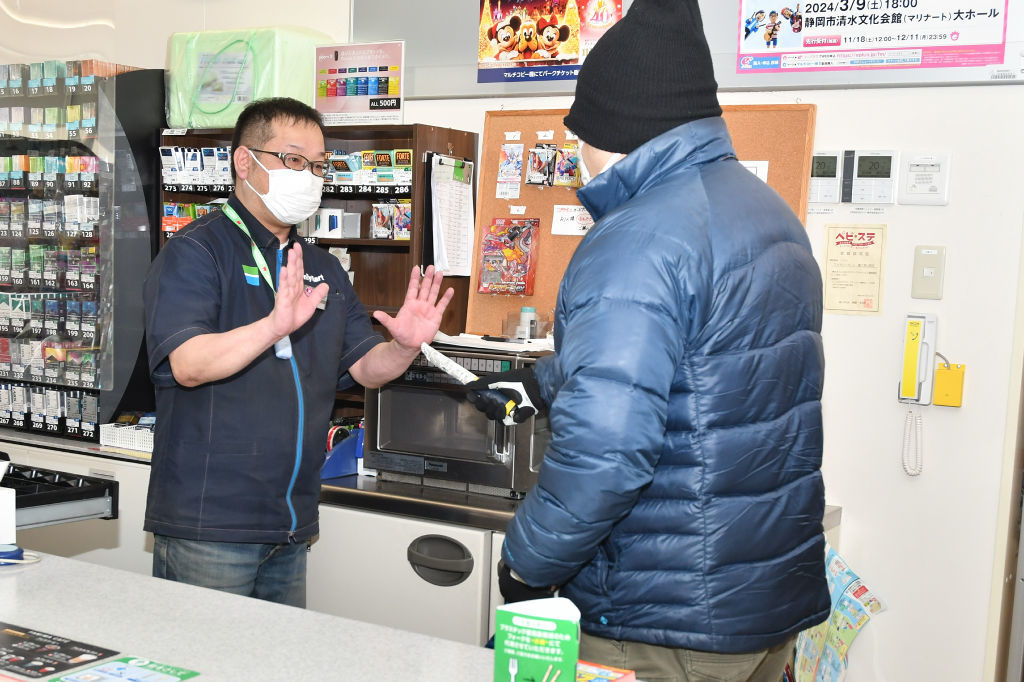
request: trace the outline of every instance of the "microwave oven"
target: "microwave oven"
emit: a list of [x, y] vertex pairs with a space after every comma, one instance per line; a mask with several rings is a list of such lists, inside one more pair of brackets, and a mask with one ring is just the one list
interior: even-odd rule
[[[376, 470], [382, 480], [407, 482], [521, 499], [535, 482], [541, 461], [550, 441], [550, 425], [546, 414], [537, 414], [517, 425], [505, 426], [501, 421], [491, 420], [468, 401], [465, 387], [442, 370], [432, 367], [421, 353], [402, 376], [376, 389], [366, 389], [363, 466]], [[471, 350], [461, 347], [439, 347], [440, 351], [481, 378], [487, 375], [531, 366], [544, 353]]]

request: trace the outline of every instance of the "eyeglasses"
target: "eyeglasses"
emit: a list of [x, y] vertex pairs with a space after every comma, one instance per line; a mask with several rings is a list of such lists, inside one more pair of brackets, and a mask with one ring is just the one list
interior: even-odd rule
[[281, 159], [286, 168], [296, 171], [302, 171], [308, 168], [313, 175], [321, 178], [325, 176], [328, 164], [324, 161], [311, 161], [302, 155], [296, 153], [284, 152], [279, 152], [257, 149], [249, 147], [251, 151], [264, 153], [273, 155]]

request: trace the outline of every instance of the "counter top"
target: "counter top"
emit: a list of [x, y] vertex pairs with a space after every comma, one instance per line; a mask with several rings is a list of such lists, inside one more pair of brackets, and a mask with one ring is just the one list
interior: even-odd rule
[[0, 621], [40, 631], [199, 672], [201, 680], [375, 680], [379, 682], [449, 682], [491, 680], [493, 675], [493, 650], [249, 598], [44, 554], [39, 564], [0, 566]]
[[[351, 475], [323, 481], [320, 503], [386, 513], [391, 513], [467, 526], [480, 529], [504, 532], [514, 514], [520, 500], [414, 484], [384, 481], [368, 476]], [[826, 505], [823, 523], [826, 532], [839, 527], [841, 520], [841, 506]]]
[[[417, 484], [381, 480], [373, 476], [351, 475], [323, 481], [320, 503], [371, 511], [389, 513], [495, 531], [504, 532], [520, 501], [509, 498]], [[148, 463], [150, 457], [143, 453], [132, 454], [100, 446], [96, 443], [78, 442], [69, 439], [12, 431], [1, 431], [0, 436], [0, 452], [4, 441], [126, 461]], [[824, 519], [824, 530], [829, 531], [838, 527], [841, 519], [841, 507], [827, 505]]]
[[508, 498], [414, 484], [380, 480], [370, 476], [351, 475], [323, 481], [320, 503], [402, 515], [483, 529], [503, 532], [512, 518], [519, 501]]

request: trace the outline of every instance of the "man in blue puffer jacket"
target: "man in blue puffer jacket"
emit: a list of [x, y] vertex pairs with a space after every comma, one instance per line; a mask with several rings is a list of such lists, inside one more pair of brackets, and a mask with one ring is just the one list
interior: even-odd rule
[[[499, 579], [508, 600], [543, 596], [556, 586], [582, 610], [581, 658], [637, 670], [640, 680], [694, 680], [714, 670], [715, 680], [778, 680], [797, 633], [826, 619], [830, 604], [824, 569], [821, 394], [823, 377], [821, 274], [800, 221], [777, 194], [737, 161], [721, 112], [696, 0], [635, 0], [626, 17], [600, 39], [580, 70], [574, 102], [564, 124], [581, 138], [582, 167], [602, 170], [577, 195], [596, 222], [575, 252], [561, 282], [555, 316], [555, 354], [537, 361], [535, 372], [490, 378], [521, 383], [522, 392], [549, 406], [552, 437], [535, 488], [528, 493], [507, 530]], [[486, 411], [486, 397], [470, 395]]]

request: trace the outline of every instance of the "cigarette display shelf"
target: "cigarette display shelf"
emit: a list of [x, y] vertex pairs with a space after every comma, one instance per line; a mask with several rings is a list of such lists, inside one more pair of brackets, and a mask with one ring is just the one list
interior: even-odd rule
[[[326, 238], [314, 236], [302, 237], [306, 242], [317, 246], [345, 248], [351, 261], [355, 291], [368, 310], [382, 310], [393, 315], [400, 307], [404, 299], [412, 266], [426, 266], [424, 243], [431, 251], [429, 222], [423, 219], [430, 209], [430, 200], [426, 188], [425, 152], [435, 152], [475, 160], [477, 137], [475, 133], [419, 124], [391, 125], [380, 124], [326, 127], [325, 149], [352, 152], [368, 150], [412, 149], [412, 183], [327, 183], [324, 187], [322, 208], [335, 208], [360, 215], [360, 234], [358, 238]], [[392, 199], [408, 199], [411, 206], [410, 240], [371, 238], [371, 222], [374, 203], [387, 202]], [[196, 148], [230, 146], [234, 129], [168, 129], [161, 137], [160, 146]], [[161, 199], [164, 206], [190, 203], [203, 204], [211, 201], [211, 196], [226, 197], [233, 188], [229, 185], [194, 183], [162, 183]], [[452, 335], [465, 331], [469, 286], [469, 277], [448, 277], [443, 281], [442, 288], [453, 287], [455, 294], [442, 320], [441, 330]], [[172, 233], [165, 233], [160, 237], [163, 245]]]
[[[37, 87], [0, 87], [0, 197], [5, 205], [18, 207], [19, 219], [0, 209], [0, 427], [98, 441], [100, 425], [122, 410], [152, 410], [153, 397], [145, 366], [143, 342], [144, 314], [139, 291], [157, 245], [159, 183], [156, 147], [163, 124], [164, 75], [162, 70], [132, 70], [86, 82], [60, 78]], [[57, 111], [56, 125], [36, 126], [29, 113], [39, 109]], [[21, 125], [12, 125], [10, 112], [20, 108]], [[76, 120], [79, 109], [88, 109], [88, 120]]]
[[47, 469], [4, 462], [0, 462], [0, 470], [6, 465], [8, 470], [0, 485], [15, 490], [15, 526], [20, 530], [60, 523], [97, 518], [114, 519], [118, 518], [118, 481], [99, 477], [85, 476]]
[[[412, 198], [411, 185], [407, 184], [380, 184], [329, 183], [324, 185], [323, 190], [324, 197], [338, 196], [353, 199], [388, 198]], [[210, 195], [217, 196], [226, 196], [234, 190], [234, 184], [211, 184], [197, 183], [177, 184], [163, 183], [162, 188], [165, 193]]]

